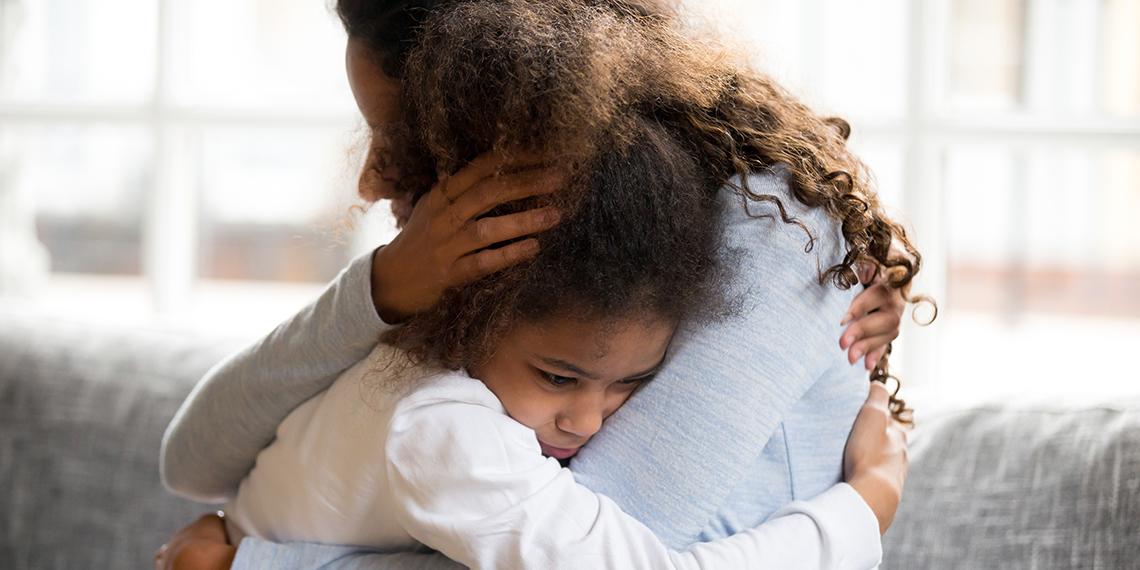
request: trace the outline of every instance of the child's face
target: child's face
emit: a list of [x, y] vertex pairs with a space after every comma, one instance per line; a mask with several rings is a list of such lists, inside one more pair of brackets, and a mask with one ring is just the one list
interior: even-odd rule
[[502, 341], [488, 361], [468, 371], [484, 382], [500, 400], [511, 418], [535, 430], [544, 454], [559, 459], [571, 458], [600, 428], [603, 421], [626, 401], [639, 385], [651, 378], [661, 364], [675, 328], [673, 323], [633, 320], [614, 323], [595, 323], [564, 319], [552, 319], [541, 322], [518, 324]]

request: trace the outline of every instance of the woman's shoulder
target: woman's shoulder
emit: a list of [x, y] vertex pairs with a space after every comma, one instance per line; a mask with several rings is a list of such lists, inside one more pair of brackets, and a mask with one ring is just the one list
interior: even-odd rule
[[767, 267], [779, 267], [786, 276], [801, 275], [818, 281], [819, 271], [840, 262], [846, 253], [845, 242], [839, 224], [821, 207], [809, 207], [798, 200], [791, 189], [789, 169], [782, 165], [776, 165], [766, 170], [732, 178], [723, 187], [720, 193], [725, 219], [726, 247], [747, 259], [762, 259]]
[[[729, 224], [750, 220], [766, 220], [773, 223], [796, 226], [782, 222], [784, 217], [802, 222], [813, 234], [838, 234], [839, 224], [822, 207], [810, 207], [799, 201], [793, 193], [790, 169], [784, 165], [778, 164], [761, 171], [751, 173], [746, 176], [736, 175], [722, 187], [721, 198], [726, 204]], [[799, 229], [799, 235], [804, 236], [803, 230]]]

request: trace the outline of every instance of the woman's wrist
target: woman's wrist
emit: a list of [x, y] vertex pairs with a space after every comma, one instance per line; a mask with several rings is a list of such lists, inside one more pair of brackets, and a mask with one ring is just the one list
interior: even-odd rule
[[386, 254], [386, 246], [381, 246], [374, 251], [372, 259], [371, 276], [371, 296], [374, 307], [378, 315], [385, 323], [392, 324], [400, 323], [408, 318], [408, 313], [401, 309], [398, 299], [392, 294], [399, 290], [392, 276], [394, 269], [389, 262], [389, 258]]

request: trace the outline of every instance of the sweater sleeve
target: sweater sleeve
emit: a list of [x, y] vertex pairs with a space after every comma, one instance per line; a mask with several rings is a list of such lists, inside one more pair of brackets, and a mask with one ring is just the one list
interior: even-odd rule
[[820, 271], [841, 259], [845, 249], [841, 235], [822, 211], [803, 209], [790, 195], [785, 180], [779, 172], [751, 177], [748, 186], [753, 192], [777, 196], [790, 214], [805, 224], [815, 239], [811, 252], [804, 252], [809, 238], [799, 226], [781, 222], [776, 208], [765, 202], [749, 202], [747, 215], [741, 197], [730, 189], [721, 190], [726, 203], [726, 260], [735, 268], [729, 295], [739, 308], [731, 318], [678, 332], [668, 361], [655, 378], [609, 419], [604, 428], [571, 464], [577, 479], [588, 487], [610, 497], [676, 549], [692, 543], [749, 469], [755, 469], [760, 453], [790, 409], [841, 356], [839, 322], [854, 294], [819, 280]]
[[252, 469], [258, 453], [273, 440], [276, 428], [293, 409], [330, 385], [340, 373], [365, 357], [376, 345], [381, 334], [389, 327], [376, 313], [371, 296], [371, 252], [354, 259], [313, 302], [258, 341], [221, 362], [208, 371], [175, 414], [162, 440], [160, 467], [164, 485], [174, 493], [203, 502], [224, 502], [235, 495], [243, 477]]
[[850, 486], [839, 484], [812, 500], [792, 503], [762, 525], [713, 542], [693, 544], [685, 553], [671, 550], [646, 526], [620, 509], [613, 501], [576, 483], [570, 471], [560, 467], [555, 460], [542, 457], [534, 432], [493, 408], [497, 401], [484, 404], [433, 397], [429, 389], [399, 404], [390, 424], [385, 450], [396, 520], [418, 541], [471, 568], [613, 568], [710, 569], [733, 568], [868, 568], [878, 564], [882, 552], [875, 515]]

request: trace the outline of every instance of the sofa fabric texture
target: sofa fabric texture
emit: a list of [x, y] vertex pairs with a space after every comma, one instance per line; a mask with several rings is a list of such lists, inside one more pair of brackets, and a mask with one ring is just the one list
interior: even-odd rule
[[1096, 568], [1113, 569], [1140, 568], [1140, 405], [1120, 403], [1109, 406], [1074, 410], [985, 407], [949, 413], [924, 421], [911, 439], [909, 473], [902, 506], [884, 540], [884, 568]]
[[153, 553], [171, 533], [211, 508], [173, 497], [161, 485], [158, 468], [159, 445], [166, 425], [197, 379], [236, 345], [230, 343], [156, 331], [100, 328], [0, 313], [0, 569], [85, 568], [127, 569], [153, 567]]
[[[250, 339], [218, 339], [153, 329], [97, 327], [0, 310], [0, 568], [149, 568], [156, 548], [174, 531], [211, 508], [167, 495], [159, 480], [158, 453], [163, 431], [184, 397], [207, 369]], [[1140, 399], [1081, 409], [1026, 409], [1009, 406], [981, 407], [919, 418], [920, 424], [911, 437], [911, 467], [902, 507], [884, 539], [884, 568], [1030, 568], [1140, 568]]]

